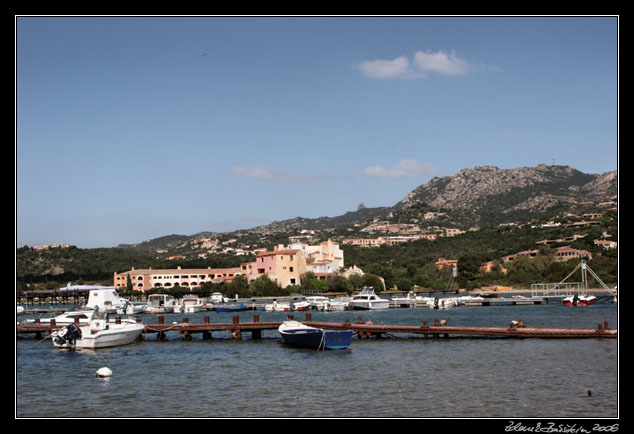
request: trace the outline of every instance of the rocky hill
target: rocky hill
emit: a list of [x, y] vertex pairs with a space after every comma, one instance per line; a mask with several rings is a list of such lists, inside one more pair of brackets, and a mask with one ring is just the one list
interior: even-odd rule
[[617, 190], [617, 171], [597, 175], [585, 174], [568, 166], [555, 166], [539, 165], [535, 167], [523, 167], [512, 169], [502, 169], [492, 166], [477, 166], [473, 169], [463, 169], [455, 175], [439, 178], [434, 178], [427, 183], [416, 188], [393, 207], [393, 211], [407, 214], [412, 209], [437, 211], [445, 213], [452, 220], [466, 224], [499, 223], [507, 222], [523, 217], [523, 219], [553, 215], [564, 209], [572, 213], [596, 207], [598, 203], [616, 200]]
[[301, 229], [319, 229], [366, 223], [375, 217], [406, 223], [450, 224], [464, 229], [477, 225], [527, 221], [532, 218], [548, 218], [563, 212], [578, 213], [596, 210], [599, 203], [617, 200], [617, 171], [596, 175], [583, 173], [569, 166], [554, 166], [540, 165], [536, 167], [523, 167], [512, 169], [502, 169], [492, 166], [477, 166], [472, 169], [463, 169], [453, 176], [437, 177], [411, 191], [407, 196], [393, 206], [378, 208], [365, 208], [336, 217], [322, 217], [315, 219], [297, 218], [273, 223], [257, 229], [275, 231]]

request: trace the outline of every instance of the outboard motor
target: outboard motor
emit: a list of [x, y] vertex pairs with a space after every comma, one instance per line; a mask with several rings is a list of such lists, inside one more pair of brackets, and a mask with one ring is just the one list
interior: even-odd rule
[[82, 334], [80, 329], [74, 322], [65, 327], [66, 332], [61, 336], [58, 334], [54, 339], [56, 344], [63, 345], [67, 343], [74, 344], [75, 340], [82, 337]]
[[433, 309], [438, 309], [439, 307], [439, 299], [436, 297], [434, 298]]

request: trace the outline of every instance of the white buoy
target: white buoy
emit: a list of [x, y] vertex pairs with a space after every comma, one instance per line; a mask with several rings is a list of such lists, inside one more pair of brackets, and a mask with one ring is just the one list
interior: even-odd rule
[[105, 367], [103, 367], [96, 371], [96, 375], [99, 377], [110, 377], [112, 376], [112, 372], [109, 368]]

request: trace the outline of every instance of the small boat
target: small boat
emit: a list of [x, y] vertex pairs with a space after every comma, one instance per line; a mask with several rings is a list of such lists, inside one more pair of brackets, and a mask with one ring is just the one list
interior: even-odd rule
[[305, 301], [309, 303], [310, 307], [317, 310], [324, 310], [325, 304], [330, 300], [326, 297], [322, 296], [309, 296], [305, 298]]
[[122, 315], [134, 315], [143, 313], [145, 310], [145, 303], [136, 303], [130, 302], [116, 309], [116, 313]]
[[137, 340], [141, 335], [145, 328], [143, 324], [131, 319], [120, 319], [114, 322], [109, 321], [109, 313], [96, 309], [93, 317], [89, 324], [84, 325], [71, 323], [51, 334], [54, 347], [73, 349], [82, 348], [93, 349], [120, 346], [130, 344]]
[[459, 306], [477, 306], [482, 305], [485, 301], [486, 300], [482, 297], [469, 295], [464, 295], [460, 297], [455, 298]]
[[183, 297], [181, 301], [182, 311], [184, 313], [196, 313], [201, 311], [203, 306], [203, 302], [199, 298], [198, 296], [189, 294]]
[[327, 301], [324, 305], [322, 310], [330, 312], [335, 311], [344, 311], [348, 306], [349, 301], [348, 300], [338, 299], [332, 299]]
[[586, 306], [594, 304], [597, 300], [597, 297], [590, 295], [583, 295], [579, 296], [577, 295], [567, 297], [562, 300], [562, 304], [565, 306]]
[[285, 302], [281, 303], [280, 303], [275, 300], [274, 300], [272, 304], [266, 304], [265, 307], [265, 311], [274, 312], [286, 312], [291, 310], [291, 308], [290, 303]]
[[416, 295], [414, 291], [410, 291], [406, 296], [400, 297], [392, 297], [390, 301], [390, 305], [395, 308], [410, 307], [416, 307]]
[[349, 309], [365, 310], [369, 310], [384, 309], [389, 308], [389, 300], [380, 298], [374, 293], [374, 289], [370, 287], [364, 287], [359, 294], [353, 296], [348, 305]]
[[293, 310], [298, 311], [305, 311], [311, 308], [311, 306], [309, 302], [303, 301], [301, 302], [297, 302], [293, 303]]
[[226, 302], [227, 300], [223, 295], [223, 294], [219, 292], [216, 292], [212, 293], [209, 299], [210, 302], [215, 305], [216, 304], [220, 304]]
[[244, 302], [238, 305], [229, 305], [217, 306], [215, 309], [216, 312], [229, 312], [242, 311], [247, 310], [247, 306]]
[[139, 308], [131, 303], [128, 299], [121, 297], [113, 287], [96, 287], [89, 290], [89, 296], [85, 307], [88, 309], [93, 309], [97, 307], [102, 311], [106, 310], [110, 313], [129, 314], [138, 313], [142, 312]]
[[284, 343], [291, 345], [321, 350], [324, 349], [346, 349], [351, 343], [353, 331], [349, 330], [327, 330], [311, 327], [297, 321], [285, 321], [279, 326], [278, 331], [282, 336]]
[[176, 304], [177, 304], [173, 299], [166, 294], [150, 294], [148, 297], [147, 303], [144, 308], [144, 312], [153, 314], [172, 313]]
[[434, 298], [433, 300], [429, 301], [429, 307], [433, 309], [449, 309], [455, 307], [458, 303], [456, 299], [454, 298]]

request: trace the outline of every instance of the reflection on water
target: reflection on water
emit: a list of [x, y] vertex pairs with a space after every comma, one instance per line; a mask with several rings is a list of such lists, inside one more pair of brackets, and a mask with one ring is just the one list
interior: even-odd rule
[[[147, 341], [113, 349], [72, 351], [54, 349], [49, 340], [19, 339], [16, 343], [16, 417], [426, 417], [443, 418], [466, 417], [616, 417], [618, 408], [618, 341], [614, 339], [494, 339], [472, 338], [429, 339], [407, 336], [367, 340], [355, 339], [349, 349], [318, 352], [284, 345], [276, 331], [266, 331], [261, 340], [252, 340], [248, 332], [242, 341], [233, 341], [226, 332], [214, 334], [214, 339], [203, 341], [198, 334], [192, 341], [182, 341], [176, 333], [168, 334], [168, 341], [156, 342], [151, 334]], [[607, 319], [613, 328], [618, 328], [617, 306], [608, 304], [575, 309], [556, 305], [534, 306], [461, 307], [441, 312], [424, 309], [391, 309], [379, 312], [311, 313], [314, 320], [342, 321], [347, 317], [354, 321], [358, 315], [377, 324], [421, 324], [422, 320], [448, 319], [450, 325], [504, 325], [521, 317], [527, 325], [594, 328]], [[202, 322], [203, 315], [209, 315], [214, 322], [230, 322], [233, 314], [209, 313], [190, 315], [190, 322]], [[281, 321], [286, 317], [283, 313], [258, 312], [261, 321]], [[112, 378], [97, 378], [95, 372], [105, 365], [113, 371]], [[241, 312], [241, 321], [250, 321], [254, 312]], [[144, 316], [144, 322], [152, 322], [156, 317]], [[179, 320], [182, 316], [175, 316], [165, 321]], [[295, 313], [296, 319], [303, 319], [303, 314]]]

